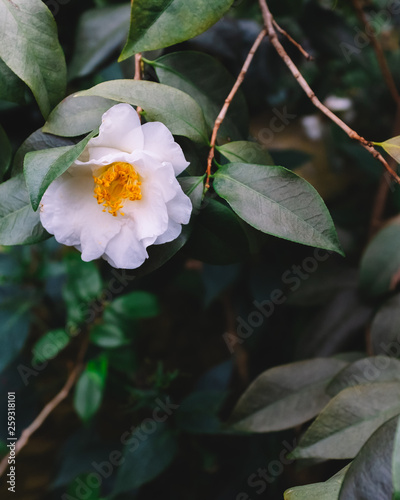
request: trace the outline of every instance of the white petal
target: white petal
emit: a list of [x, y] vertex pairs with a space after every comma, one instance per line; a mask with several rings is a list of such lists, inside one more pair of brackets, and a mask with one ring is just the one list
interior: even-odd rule
[[157, 238], [154, 244], [161, 244], [173, 241], [175, 239], [179, 236], [182, 230], [182, 225], [173, 221], [174, 220], [170, 219], [169, 222], [167, 230], [161, 235]]
[[121, 228], [120, 232], [113, 238], [112, 238], [108, 244], [103, 258], [114, 267], [122, 269], [134, 269], [140, 266], [148, 256], [146, 249], [142, 242], [137, 239], [135, 232], [132, 228], [131, 224], [124, 224]]
[[51, 184], [42, 198], [40, 216], [42, 224], [49, 233], [53, 234], [58, 242], [70, 246], [79, 246], [82, 253], [82, 259], [87, 261], [99, 258], [103, 253], [110, 240], [121, 230], [121, 218], [102, 211], [102, 206], [97, 203], [93, 193], [94, 185], [93, 178], [88, 176], [72, 177], [66, 173]]
[[177, 191], [176, 195], [172, 200], [167, 203], [168, 216], [173, 220], [178, 223], [183, 224], [187, 224], [190, 219], [192, 211], [192, 204], [190, 199], [182, 190], [179, 185], [179, 191]]
[[175, 141], [171, 133], [165, 125], [159, 122], [151, 122], [143, 125], [142, 130], [144, 138], [144, 144], [143, 148], [145, 152], [162, 162], [168, 162], [172, 163], [176, 175], [180, 174], [189, 165], [184, 156], [182, 149]]
[[[104, 148], [117, 150], [129, 153], [131, 153], [135, 150], [143, 150], [143, 136], [141, 124], [136, 111], [128, 104], [121, 103], [114, 106], [105, 113], [103, 115], [98, 137], [91, 139], [88, 144], [88, 149], [90, 158], [99, 159], [104, 152]], [[96, 151], [97, 148], [102, 148], [100, 152]]]

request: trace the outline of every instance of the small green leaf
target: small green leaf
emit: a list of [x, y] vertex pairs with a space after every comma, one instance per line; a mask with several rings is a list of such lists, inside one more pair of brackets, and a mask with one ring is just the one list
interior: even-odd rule
[[6, 101], [12, 102], [20, 104], [24, 103], [25, 89], [26, 88], [24, 83], [0, 58], [0, 99]]
[[335, 396], [308, 429], [302, 437], [298, 446], [291, 454], [293, 458], [349, 459], [355, 457], [366, 441], [375, 431], [381, 425], [395, 415], [400, 414], [400, 382], [383, 382], [356, 386], [345, 389]]
[[291, 488], [284, 492], [284, 500], [338, 500], [340, 489], [349, 467], [348, 465], [328, 480], [324, 482]]
[[96, 359], [89, 361], [84, 371], [80, 376], [75, 388], [74, 399], [74, 407], [78, 415], [84, 422], [88, 422], [96, 413], [100, 407], [102, 401], [105, 384], [107, 376], [108, 366], [107, 358], [102, 355]]
[[56, 330], [52, 330], [48, 332], [39, 339], [35, 344], [32, 349], [33, 355], [33, 361], [41, 363], [47, 360], [52, 359], [62, 350], [70, 343], [71, 337], [62, 329], [58, 329]]
[[273, 166], [275, 163], [268, 151], [264, 149], [261, 145], [255, 142], [243, 141], [237, 141], [225, 144], [222, 146], [217, 147], [218, 151], [232, 163], [241, 162], [248, 164], [252, 164]]
[[58, 40], [57, 27], [54, 19], [46, 5], [41, 0], [19, 0], [14, 2], [9, 0], [0, 0], [0, 30], [2, 37], [0, 47], [0, 57], [13, 72], [28, 85], [36, 99], [43, 115], [46, 119], [52, 108], [64, 97], [66, 83], [66, 67], [64, 54]]
[[181, 135], [198, 142], [208, 142], [207, 130], [202, 110], [195, 100], [186, 93], [172, 87], [149, 81], [121, 80], [115, 80], [102, 83], [88, 90], [79, 92], [76, 96], [97, 96], [142, 107], [145, 112], [146, 121], [160, 121], [168, 127], [172, 134]]
[[391, 500], [393, 489], [392, 480], [392, 460], [395, 435], [399, 418], [396, 416], [379, 427], [371, 436], [364, 445], [350, 466], [347, 472], [340, 490], [339, 500]]
[[26, 154], [24, 162], [24, 173], [31, 200], [32, 207], [36, 211], [45, 192], [51, 183], [58, 177], [64, 173], [81, 154], [85, 148], [89, 140], [99, 132], [96, 129], [80, 142], [74, 146], [67, 146], [30, 152]]
[[400, 163], [400, 136], [396, 136], [381, 143], [373, 142], [373, 144], [382, 147], [392, 158], [396, 160], [397, 163]]
[[123, 330], [118, 326], [114, 324], [102, 324], [94, 326], [90, 333], [90, 341], [94, 344], [100, 347], [107, 348], [114, 348], [126, 345], [130, 342], [125, 336]]
[[91, 73], [120, 47], [125, 40], [129, 29], [129, 21], [130, 5], [125, 4], [97, 9], [86, 10], [79, 20], [77, 31], [75, 49], [69, 69], [69, 78], [81, 77]]
[[117, 298], [109, 305], [107, 309], [118, 317], [123, 317], [129, 319], [141, 319], [154, 317], [159, 314], [159, 306], [156, 296], [148, 292], [140, 291], [135, 291], [121, 296]]
[[0, 185], [0, 245], [11, 245], [30, 244], [39, 242], [49, 237], [48, 233], [44, 229], [40, 221], [39, 213], [33, 211], [24, 179], [22, 173], [1, 184]]
[[234, 409], [229, 422], [231, 427], [236, 430], [250, 432], [267, 432], [287, 429], [302, 424], [317, 415], [325, 406], [329, 402], [330, 398], [325, 391], [328, 384], [336, 374], [346, 366], [346, 362], [333, 358], [319, 358], [311, 360], [303, 361], [280, 366], [270, 369], [258, 376], [242, 396]]
[[362, 258], [360, 268], [360, 287], [364, 295], [368, 297], [375, 297], [394, 290], [399, 280], [400, 262], [400, 255], [398, 251], [400, 244], [400, 224], [397, 217], [393, 222], [384, 227], [372, 240], [367, 247]]
[[174, 44], [182, 42], [203, 32], [219, 20], [232, 5], [233, 0], [214, 0], [211, 4], [206, 0], [192, 0], [188, 2], [184, 0], [136, 0], [132, 2], [131, 23], [127, 42], [120, 56], [120, 60], [126, 59], [135, 53], [167, 47]]
[[10, 166], [12, 154], [12, 150], [11, 145], [7, 136], [2, 126], [0, 124], [0, 179], [2, 179], [4, 175]]
[[155, 478], [169, 466], [177, 454], [178, 448], [176, 439], [172, 431], [167, 428], [165, 424], [156, 423], [156, 421], [149, 418], [143, 426], [134, 432], [126, 444], [124, 451], [124, 460], [119, 468], [111, 498], [115, 498], [118, 494], [136, 489]]
[[329, 213], [323, 201], [314, 188], [300, 177], [282, 167], [254, 165], [239, 163], [231, 163], [220, 168], [215, 175], [213, 186], [218, 194], [227, 201], [235, 212], [249, 224], [259, 230], [278, 237], [308, 245], [335, 251], [343, 255], [336, 231]]
[[[165, 55], [153, 63], [159, 80], [162, 84], [169, 85], [185, 92], [195, 99], [202, 109], [208, 127], [211, 131], [224, 103], [234, 84], [235, 80], [228, 70], [214, 58], [206, 54], [192, 51], [184, 51]], [[218, 136], [226, 139], [237, 140], [248, 137], [248, 112], [246, 102], [240, 91], [235, 96], [230, 106], [226, 116], [218, 132]], [[247, 163], [259, 163], [250, 159]], [[238, 161], [237, 157], [234, 161]]]

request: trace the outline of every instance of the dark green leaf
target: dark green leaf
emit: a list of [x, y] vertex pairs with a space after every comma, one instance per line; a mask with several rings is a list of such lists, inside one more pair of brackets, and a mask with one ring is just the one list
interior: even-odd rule
[[395, 415], [400, 414], [400, 382], [384, 382], [382, 383], [372, 383], [348, 388], [342, 391], [331, 401], [307, 430], [301, 439], [299, 445], [292, 453], [293, 458], [307, 458], [340, 459], [354, 458], [366, 441], [375, 431], [381, 425]]
[[[235, 82], [231, 74], [214, 58], [200, 52], [186, 51], [168, 54], [160, 58], [154, 63], [157, 75], [162, 84], [169, 85], [185, 92], [194, 98], [203, 111], [206, 122], [211, 131], [216, 119], [223, 105]], [[233, 99], [226, 116], [218, 132], [218, 136], [226, 139], [237, 140], [248, 137], [248, 115], [247, 106], [243, 96], [239, 91]], [[247, 163], [259, 163], [250, 159]], [[234, 161], [240, 161], [236, 157]]]
[[77, 30], [75, 51], [69, 69], [69, 74], [70, 78], [81, 77], [87, 75], [93, 71], [119, 48], [125, 40], [128, 35], [130, 7], [127, 3], [123, 5], [113, 6], [100, 9], [91, 9], [84, 12], [79, 21]]
[[11, 162], [12, 152], [11, 145], [7, 136], [2, 126], [0, 124], [0, 178], [1, 180], [9, 167]]
[[191, 394], [184, 399], [177, 410], [175, 414], [177, 426], [182, 430], [189, 433], [200, 434], [211, 434], [219, 432], [221, 427], [221, 422], [217, 415], [221, 407], [224, 402], [225, 396], [221, 391], [199, 391]]
[[139, 319], [155, 317], [159, 314], [159, 306], [156, 296], [148, 292], [140, 291], [135, 291], [116, 298], [108, 307], [108, 311], [113, 313], [119, 318], [123, 317], [129, 319]]
[[399, 418], [395, 417], [384, 424], [375, 432], [371, 436], [362, 448], [355, 459], [351, 464], [345, 477], [340, 491], [339, 500], [390, 500], [392, 493], [392, 458], [394, 437], [396, 432], [397, 425]]
[[231, 142], [217, 148], [220, 153], [233, 163], [238, 162], [242, 162], [247, 164], [268, 165], [270, 166], [275, 164], [275, 163], [268, 151], [264, 149], [261, 145], [255, 142], [243, 141], [238, 141], [236, 142]]
[[[81, 114], [80, 108], [73, 99], [80, 96], [88, 97], [94, 96], [139, 106], [145, 111], [146, 121], [159, 121], [165, 124], [173, 135], [182, 135], [197, 142], [207, 142], [207, 130], [203, 114], [200, 107], [193, 98], [181, 91], [160, 83], [134, 80], [115, 80], [102, 83], [90, 89], [79, 92], [63, 102], [51, 115], [43, 130], [50, 133], [69, 136], [82, 134], [92, 129], [91, 127], [100, 125], [101, 114], [96, 111], [95, 113], [99, 121], [94, 124], [94, 120], [88, 122], [85, 116]], [[90, 116], [94, 117], [94, 112], [90, 110]], [[90, 106], [90, 101], [86, 101], [86, 106]]]
[[123, 330], [114, 324], [102, 324], [100, 325], [95, 325], [90, 334], [90, 341], [94, 344], [100, 347], [107, 348], [116, 348], [125, 345], [130, 342], [125, 336]]
[[194, 213], [198, 212], [201, 206], [203, 196], [204, 184], [204, 177], [200, 176], [195, 176], [191, 177], [181, 177], [178, 179], [182, 189], [186, 195], [190, 197], [192, 204]]
[[155, 478], [169, 466], [173, 460], [177, 452], [177, 442], [175, 437], [171, 431], [163, 424], [157, 424], [155, 420], [148, 419], [145, 425], [133, 433], [126, 445], [124, 452], [124, 460], [119, 470], [111, 497], [113, 498], [120, 493], [136, 489]]
[[84, 422], [89, 421], [95, 414], [98, 410], [101, 404], [105, 384], [107, 376], [108, 365], [106, 357], [100, 356], [99, 358], [89, 361], [84, 371], [80, 376], [75, 389], [74, 398], [74, 407], [77, 413]]
[[232, 163], [220, 168], [215, 175], [214, 182], [214, 187], [218, 194], [227, 201], [238, 215], [255, 228], [272, 235], [307, 245], [318, 247], [342, 253], [335, 229], [329, 213], [325, 205], [315, 189], [309, 184], [295, 174], [281, 167], [271, 167], [238, 163]]
[[255, 432], [265, 432], [281, 430], [297, 426], [309, 420], [319, 413], [329, 401], [330, 397], [326, 394], [325, 389], [334, 376], [348, 364], [343, 361], [332, 358], [319, 358], [311, 360], [302, 361], [269, 369], [258, 377], [242, 396], [234, 409], [229, 423], [236, 430]]
[[324, 482], [306, 485], [288, 489], [284, 493], [284, 500], [338, 500], [340, 489], [349, 467], [348, 465], [328, 480]]
[[22, 81], [12, 70], [0, 59], [0, 99], [11, 102], [20, 103], [24, 102], [25, 89], [25, 85]]
[[0, 0], [0, 31], [2, 35], [2, 40], [0, 46], [0, 57], [17, 76], [26, 83], [33, 93], [45, 119], [52, 109], [64, 96], [66, 84], [66, 66], [63, 52], [58, 40], [57, 29], [54, 19], [46, 5], [41, 0], [20, 0], [16, 3], [9, 0]]
[[33, 353], [33, 360], [40, 363], [53, 358], [70, 343], [71, 337], [62, 329], [56, 329], [48, 332], [39, 339], [35, 344], [32, 349]]
[[362, 258], [360, 272], [360, 286], [364, 294], [369, 297], [379, 296], [395, 288], [399, 279], [397, 275], [400, 269], [400, 255], [398, 251], [400, 244], [400, 227], [398, 219], [381, 230], [369, 244]]
[[39, 242], [49, 237], [48, 233], [44, 229], [40, 222], [39, 213], [33, 211], [24, 179], [22, 173], [1, 184], [0, 185], [0, 245], [9, 245], [30, 244]]
[[51, 183], [58, 177], [64, 173], [81, 154], [85, 148], [89, 140], [99, 132], [95, 130], [84, 139], [74, 146], [67, 146], [30, 152], [26, 154], [24, 162], [24, 173], [27, 185], [30, 195], [31, 203], [34, 210], [38, 209], [41, 200], [45, 192]]
[[138, 52], [147, 51], [166, 47], [189, 39], [205, 31], [222, 17], [232, 4], [234, 0], [214, 0], [212, 4], [204, 0], [193, 0], [189, 2], [182, 0], [136, 0], [132, 4], [130, 29], [128, 39], [120, 57], [121, 61]]

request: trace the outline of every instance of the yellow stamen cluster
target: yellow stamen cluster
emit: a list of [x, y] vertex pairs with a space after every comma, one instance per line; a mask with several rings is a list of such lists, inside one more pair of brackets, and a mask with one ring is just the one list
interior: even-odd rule
[[[103, 212], [107, 211], [116, 217], [126, 200], [134, 201], [141, 199], [141, 185], [138, 174], [131, 164], [124, 162], [115, 162], [107, 166], [106, 170], [97, 177], [93, 176], [95, 184], [94, 192], [94, 196], [97, 200], [98, 204], [104, 204]], [[125, 215], [122, 211], [120, 215]]]

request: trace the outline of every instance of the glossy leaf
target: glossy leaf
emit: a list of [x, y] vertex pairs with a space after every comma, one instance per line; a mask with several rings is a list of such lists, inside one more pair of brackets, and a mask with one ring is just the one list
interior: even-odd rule
[[21, 174], [1, 184], [0, 185], [0, 245], [9, 245], [30, 244], [39, 242], [49, 237], [48, 233], [44, 229], [40, 222], [39, 213], [35, 213], [32, 208], [30, 203], [29, 196], [23, 176]]
[[348, 465], [328, 480], [324, 482], [311, 484], [292, 488], [289, 489], [284, 492], [284, 500], [338, 500], [340, 489], [349, 467]]
[[100, 347], [107, 348], [114, 348], [122, 346], [128, 344], [129, 340], [125, 336], [123, 330], [114, 324], [109, 324], [105, 324], [95, 325], [90, 333], [90, 341], [94, 344]]
[[190, 176], [186, 177], [180, 177], [178, 180], [184, 193], [191, 199], [193, 210], [195, 214], [200, 210], [203, 197], [204, 183], [204, 177], [200, 176]]
[[0, 124], [0, 179], [2, 179], [7, 170], [10, 165], [11, 161], [12, 153], [11, 145], [7, 136], [2, 126]]
[[2, 35], [0, 46], [0, 57], [13, 72], [28, 85], [36, 99], [43, 115], [46, 119], [52, 108], [64, 97], [66, 82], [66, 66], [63, 52], [58, 40], [57, 29], [54, 19], [46, 5], [41, 0], [19, 0], [14, 2], [7, 0], [0, 0], [0, 31]]
[[237, 141], [235, 142], [230, 142], [221, 146], [217, 147], [218, 151], [232, 163], [239, 162], [249, 164], [266, 165], [271, 166], [275, 164], [273, 159], [267, 150], [266, 150], [259, 144], [255, 142], [245, 141]]
[[81, 154], [92, 137], [97, 134], [97, 130], [91, 133], [84, 139], [74, 146], [67, 146], [31, 152], [26, 154], [24, 162], [24, 173], [33, 209], [37, 211], [41, 200], [45, 192], [51, 183], [58, 177], [64, 173]]
[[203, 32], [219, 20], [232, 4], [234, 0], [216, 0], [211, 4], [205, 0], [193, 0], [189, 2], [182, 0], [136, 0], [132, 3], [131, 18], [131, 23], [127, 42], [120, 56], [121, 61], [138, 52], [147, 51], [162, 48], [182, 42]]
[[399, 418], [395, 417], [390, 420], [377, 429], [367, 441], [351, 464], [344, 480], [340, 491], [339, 500], [390, 500], [392, 497], [392, 458], [394, 439]]
[[328, 384], [336, 374], [346, 366], [346, 362], [332, 358], [318, 358], [312, 360], [302, 361], [273, 368], [258, 376], [242, 396], [234, 409], [229, 424], [236, 430], [255, 432], [267, 432], [287, 429], [301, 424], [309, 420], [319, 413], [325, 406], [329, 402], [330, 398], [325, 391]]
[[91, 73], [117, 49], [121, 46], [126, 39], [128, 33], [129, 25], [130, 5], [125, 4], [97, 9], [91, 9], [84, 12], [79, 21], [77, 31], [75, 49], [69, 69], [69, 78], [81, 77]]
[[71, 337], [62, 329], [58, 329], [56, 330], [52, 330], [48, 332], [39, 339], [35, 344], [32, 349], [34, 362], [38, 362], [41, 363], [47, 360], [52, 359], [62, 350], [70, 343]]
[[291, 454], [293, 458], [346, 459], [355, 457], [365, 442], [375, 431], [381, 425], [395, 415], [400, 414], [400, 382], [382, 382], [352, 387], [342, 391], [331, 401], [307, 430], [301, 439], [299, 445]]
[[365, 296], [369, 297], [373, 297], [381, 295], [395, 289], [397, 283], [399, 279], [398, 275], [400, 271], [400, 255], [398, 251], [400, 244], [400, 223], [396, 218], [392, 223], [383, 228], [372, 240], [367, 247], [362, 258], [360, 269], [360, 286]]
[[163, 424], [158, 424], [153, 420], [149, 419], [148, 425], [145, 427], [146, 431], [142, 432], [141, 428], [134, 432], [127, 442], [124, 451], [124, 460], [121, 466], [118, 470], [116, 481], [110, 498], [115, 498], [118, 494], [136, 489], [155, 478], [169, 466], [175, 457], [177, 450], [177, 442], [173, 433]]
[[135, 291], [116, 298], [108, 307], [108, 312], [112, 313], [119, 318], [122, 317], [133, 320], [134, 319], [138, 319], [149, 318], [157, 316], [159, 312], [159, 306], [156, 296], [148, 292], [140, 291]]
[[[208, 127], [211, 131], [216, 119], [224, 103], [234, 84], [235, 80], [228, 70], [214, 58], [206, 54], [192, 51], [184, 51], [165, 55], [153, 63], [159, 80], [162, 84], [169, 85], [185, 92], [195, 99], [202, 109]], [[248, 137], [248, 114], [246, 102], [243, 96], [239, 91], [233, 100], [217, 135], [226, 139], [237, 140]], [[248, 162], [258, 163], [250, 160]]]
[[[45, 126], [43, 130], [47, 132], [70, 136], [84, 133], [90, 130], [89, 123], [91, 127], [100, 125], [101, 115], [97, 110], [94, 115], [98, 116], [98, 122], [95, 123], [93, 112], [89, 110], [91, 121], [85, 126], [87, 120], [81, 116], [80, 105], [75, 104], [73, 98], [78, 97], [99, 97], [119, 102], [123, 102], [142, 107], [147, 121], [162, 121], [174, 135], [182, 135], [197, 142], [207, 142], [207, 130], [202, 110], [193, 98], [180, 90], [157, 83], [148, 81], [122, 80], [115, 80], [102, 83], [90, 89], [77, 93], [60, 105], [60, 110], [56, 109]], [[67, 132], [63, 132], [64, 123], [68, 121]], [[86, 110], [90, 105], [90, 101], [87, 101]]]
[[98, 410], [102, 401], [104, 388], [106, 380], [108, 367], [107, 360], [104, 356], [100, 356], [99, 358], [89, 361], [85, 369], [78, 379], [74, 394], [74, 408], [81, 419], [85, 422], [89, 421], [95, 414]]
[[0, 59], [0, 99], [6, 101], [18, 103], [24, 103], [25, 85], [21, 79]]
[[318, 247], [342, 253], [332, 220], [326, 207], [319, 195], [313, 187], [295, 174], [281, 167], [270, 167], [239, 163], [231, 163], [220, 168], [215, 175], [214, 182], [214, 187], [218, 194], [227, 201], [238, 215], [255, 228], [272, 235], [307, 245]]

